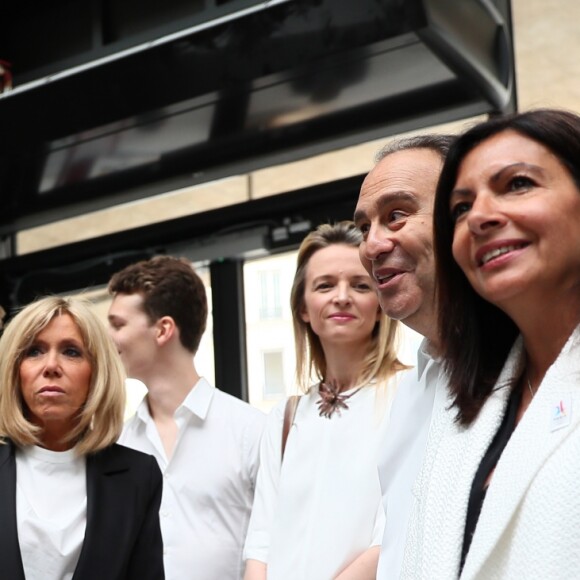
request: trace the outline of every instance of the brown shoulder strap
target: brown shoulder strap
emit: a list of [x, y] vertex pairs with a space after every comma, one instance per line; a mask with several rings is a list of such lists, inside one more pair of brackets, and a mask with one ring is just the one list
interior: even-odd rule
[[289, 432], [295, 417], [300, 398], [300, 396], [295, 395], [288, 397], [285, 407], [282, 435], [281, 458], [281, 462], [283, 460], [286, 444], [288, 438]]

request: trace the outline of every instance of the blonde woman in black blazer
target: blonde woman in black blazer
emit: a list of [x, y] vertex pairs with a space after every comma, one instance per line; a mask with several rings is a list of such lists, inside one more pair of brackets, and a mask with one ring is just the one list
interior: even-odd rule
[[104, 327], [86, 304], [79, 300], [48, 296], [26, 307], [7, 325], [0, 342], [0, 576], [13, 580], [163, 580], [162, 542], [158, 514], [162, 491], [161, 473], [153, 457], [114, 444], [121, 430], [124, 405], [124, 375], [120, 361]]

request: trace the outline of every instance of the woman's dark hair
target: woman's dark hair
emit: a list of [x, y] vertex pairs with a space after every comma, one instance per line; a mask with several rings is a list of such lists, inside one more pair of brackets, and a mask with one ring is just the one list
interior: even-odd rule
[[518, 333], [515, 323], [502, 311], [479, 296], [473, 289], [452, 256], [454, 225], [449, 206], [450, 195], [455, 186], [460, 165], [470, 151], [488, 138], [505, 131], [514, 131], [541, 144], [553, 153], [568, 171], [580, 192], [580, 116], [563, 110], [540, 109], [523, 113], [495, 118], [477, 125], [460, 135], [451, 147], [445, 161], [438, 184], [434, 208], [434, 238], [438, 287], [437, 298], [441, 348], [445, 367], [449, 380], [449, 387], [458, 411], [457, 421], [467, 426], [474, 420], [493, 389], [511, 347]]

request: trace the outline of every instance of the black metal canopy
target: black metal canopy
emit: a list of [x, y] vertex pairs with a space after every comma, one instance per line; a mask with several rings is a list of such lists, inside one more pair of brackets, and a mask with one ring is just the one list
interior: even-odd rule
[[[516, 108], [509, 0], [370, 0], [184, 1], [147, 2], [99, 0], [83, 3], [62, 0], [51, 4], [52, 11], [29, 2], [10, 3], [6, 16], [12, 24], [0, 41], [0, 57], [12, 61], [16, 89], [0, 96], [0, 192], [3, 210], [0, 219], [0, 234], [9, 235], [24, 227], [149, 195], [234, 172], [244, 171], [415, 128], [483, 113], [505, 113]], [[80, 31], [74, 30], [74, 21], [63, 19], [67, 10], [75, 13]]]

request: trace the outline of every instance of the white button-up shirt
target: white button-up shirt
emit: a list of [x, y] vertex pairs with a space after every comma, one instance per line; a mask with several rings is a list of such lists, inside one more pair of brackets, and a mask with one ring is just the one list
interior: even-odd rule
[[156, 458], [164, 475], [163, 495], [160, 511], [160, 520], [164, 546], [164, 566], [167, 580], [240, 580], [243, 575], [242, 551], [252, 505], [259, 460], [259, 444], [265, 416], [262, 412], [239, 400], [214, 388], [202, 377], [173, 415], [179, 430], [172, 457], [168, 459], [145, 398], [134, 417], [126, 424], [119, 443], [152, 455]]
[[379, 454], [379, 475], [386, 521], [377, 574], [377, 580], [394, 580], [400, 577], [411, 510], [413, 503], [412, 488], [422, 466], [432, 415], [436, 409], [442, 408], [446, 399], [446, 382], [442, 366], [439, 361], [433, 359], [428, 352], [428, 342], [424, 339], [417, 354], [417, 367], [406, 371], [400, 382], [391, 410], [391, 416], [383, 446]]

